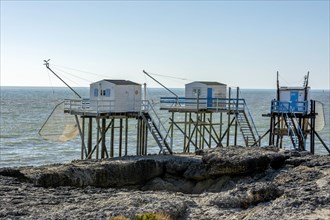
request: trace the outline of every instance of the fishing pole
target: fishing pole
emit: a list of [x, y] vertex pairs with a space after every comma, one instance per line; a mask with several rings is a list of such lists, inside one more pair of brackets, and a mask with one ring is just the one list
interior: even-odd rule
[[149, 74], [144, 70], [143, 69], [143, 73], [150, 77], [152, 79], [168, 91], [174, 95], [177, 99], [178, 101], [179, 98], [177, 94], [176, 94], [171, 90], [157, 80]]
[[59, 76], [49, 67], [49, 63], [50, 59], [46, 60], [44, 60], [45, 63], [44, 64], [47, 68], [48, 69], [58, 78], [72, 91], [80, 98], [83, 98], [69, 85]]

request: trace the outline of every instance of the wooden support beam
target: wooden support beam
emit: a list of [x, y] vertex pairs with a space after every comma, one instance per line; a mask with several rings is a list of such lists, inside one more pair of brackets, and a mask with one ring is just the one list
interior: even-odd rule
[[129, 155], [128, 154], [128, 117], [126, 117], [125, 120], [125, 156]]
[[115, 125], [115, 119], [114, 117], [110, 120], [112, 120], [111, 130], [110, 141], [110, 156], [111, 158], [114, 157], [114, 141], [115, 129], [114, 131]]
[[[100, 136], [99, 138], [100, 133], [102, 133], [100, 126], [100, 122], [98, 117], [96, 118], [97, 128], [97, 134], [96, 141], [97, 139], [96, 150], [96, 159], [98, 159], [99, 153], [99, 144], [100, 142], [99, 143]], [[101, 149], [101, 157], [103, 160], [104, 156], [104, 151], [105, 150]], [[101, 139], [102, 141], [102, 138]]]
[[330, 155], [330, 150], [327, 146], [326, 144], [315, 130], [314, 132], [315, 134], [318, 138], [324, 147], [328, 152]]
[[[99, 138], [97, 141], [97, 142], [93, 149], [86, 157], [91, 157], [93, 153], [94, 153], [101, 142], [102, 140], [102, 138]], [[102, 157], [100, 158], [109, 158], [109, 156], [107, 150], [107, 149], [102, 150], [104, 151], [105, 155]], [[106, 132], [107, 132], [112, 123], [111, 120], [107, 127], [105, 131]], [[100, 133], [102, 132], [100, 131], [99, 131]], [[99, 124], [98, 126], [100, 127]]]
[[187, 122], [186, 124], [187, 120], [187, 112], [185, 112], [185, 117], [184, 130], [184, 134], [183, 132], [184, 136], [184, 140], [183, 149], [183, 153], [185, 150], [185, 148], [187, 140], [186, 134], [187, 132]]
[[87, 156], [87, 152], [84, 140], [84, 128], [85, 124], [84, 121], [84, 117], [83, 120], [83, 124], [82, 122], [83, 128], [83, 129], [81, 129], [78, 117], [77, 116], [76, 114], [75, 117], [75, 118], [78, 129], [80, 135], [81, 141], [82, 142], [81, 145], [81, 159], [83, 159], [85, 153], [86, 158]]
[[147, 155], [148, 149], [147, 151], [148, 143], [148, 131], [147, 124], [145, 124], [145, 132], [144, 137], [145, 135], [144, 149], [144, 155]]
[[[233, 120], [229, 123], [228, 122], [229, 125], [226, 130], [223, 134], [223, 135], [220, 140], [221, 143], [222, 141], [226, 135], [228, 135], [230, 127], [233, 123], [235, 119], [231, 119]], [[230, 140], [227, 140], [227, 146], [229, 146], [228, 142], [229, 143], [228, 141]]]
[[201, 129], [202, 127], [202, 138], [200, 138], [200, 143], [201, 143], [200, 145], [201, 149], [205, 149], [204, 148], [205, 141], [202, 141], [202, 139], [205, 140], [205, 125], [204, 125], [205, 123], [206, 113], [203, 113], [202, 116], [203, 125], [200, 126]]
[[143, 119], [139, 118], [138, 117], [137, 132], [137, 138], [136, 151], [136, 155], [141, 155], [139, 154], [140, 150], [139, 150], [140, 148], [140, 140], [141, 138], [140, 135], [141, 137], [140, 132], [140, 128], [141, 120]]
[[87, 157], [87, 159], [91, 159], [91, 155], [90, 153], [91, 153], [92, 149], [92, 126], [93, 120], [92, 122], [92, 117], [89, 117], [88, 132], [88, 149], [87, 154], [90, 155], [90, 156]]
[[[107, 119], [103, 118], [102, 118], [101, 122], [102, 120], [101, 135], [101, 147], [103, 153], [104, 149], [106, 152], [106, 120]], [[98, 150], [98, 147], [97, 148]]]
[[[79, 134], [80, 132], [81, 142], [81, 160], [83, 160], [84, 156], [84, 152], [87, 153], [85, 149], [86, 149], [85, 143], [84, 139], [85, 141], [85, 119], [83, 116], [82, 121], [82, 130], [80, 127]], [[77, 122], [77, 115], [75, 115], [76, 119]], [[81, 126], [78, 123], [76, 124], [79, 126]], [[79, 123], [79, 120], [78, 121]], [[79, 130], [79, 127], [78, 128]]]
[[229, 86], [229, 98], [228, 111], [227, 113], [228, 117], [228, 121], [226, 122], [228, 122], [226, 131], [227, 135], [226, 147], [227, 146], [229, 146], [230, 134], [230, 128], [232, 123], [230, 123], [231, 117], [230, 119], [231, 111], [231, 89]]
[[119, 157], [123, 156], [122, 155], [122, 136], [123, 124], [123, 120], [122, 118], [118, 119], [120, 120], [119, 133]]
[[[189, 112], [189, 121], [188, 128], [189, 134], [188, 132], [188, 137], [192, 136], [191, 133], [191, 123], [190, 122], [192, 121], [191, 116], [191, 112]], [[184, 145], [185, 149], [184, 152], [190, 152], [190, 149], [189, 138], [187, 139], [188, 143], [186, 143], [185, 147]]]
[[[210, 123], [210, 129], [211, 129], [209, 133], [210, 133], [210, 137], [216, 142], [216, 146], [220, 146], [223, 147], [222, 143], [220, 142], [220, 138], [217, 133], [214, 127], [211, 123], [211, 120]], [[212, 132], [213, 130], [213, 132], [216, 137], [216, 138], [213, 137]]]
[[210, 116], [208, 120], [209, 120], [209, 132], [210, 130], [209, 135], [209, 149], [212, 145], [212, 129], [213, 125], [212, 127], [212, 122], [213, 116], [211, 111]]

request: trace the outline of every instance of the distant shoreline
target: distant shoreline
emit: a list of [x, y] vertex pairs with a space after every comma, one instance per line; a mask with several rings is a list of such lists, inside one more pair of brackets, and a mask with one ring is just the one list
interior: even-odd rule
[[[67, 87], [63, 86], [24, 86], [0, 86], [0, 88], [9, 89], [67, 89]], [[241, 91], [274, 91], [277, 89], [273, 88], [240, 88]], [[330, 92], [330, 88], [326, 88], [326, 89], [319, 88], [315, 89], [311, 88], [311, 91], [325, 91]], [[146, 87], [149, 89], [153, 89], [158, 90], [158, 89], [162, 90], [165, 88], [157, 87]], [[89, 87], [78, 87], [72, 86], [72, 88], [85, 89], [89, 89]], [[172, 89], [186, 89], [182, 87], [183, 88], [169, 88]]]

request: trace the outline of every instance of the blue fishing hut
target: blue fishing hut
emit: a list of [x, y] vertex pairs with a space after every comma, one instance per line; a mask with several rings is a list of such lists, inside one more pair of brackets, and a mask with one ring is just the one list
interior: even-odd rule
[[[213, 101], [221, 98], [225, 100], [226, 96], [227, 85], [222, 83], [211, 81], [194, 81], [196, 82], [189, 83], [185, 85], [185, 95], [186, 99], [197, 100], [197, 99], [202, 100], [199, 105], [200, 108], [209, 108], [213, 107], [217, 103]], [[188, 106], [193, 107], [197, 107], [197, 103], [187, 103]]]
[[322, 112], [316, 112], [316, 105], [321, 103], [310, 99], [310, 88], [308, 85], [309, 72], [305, 77], [304, 84], [302, 87], [279, 87], [278, 72], [277, 75], [277, 88], [276, 99], [271, 101], [271, 112], [262, 116], [270, 117], [269, 141], [269, 145], [283, 148], [283, 137], [289, 137], [294, 149], [303, 151], [307, 150], [307, 138], [310, 137], [310, 145], [309, 149], [311, 153], [315, 154], [315, 137], [317, 137], [330, 155], [330, 151], [329, 149], [316, 131], [316, 119], [318, 114]]
[[[175, 133], [182, 136], [182, 142], [178, 141], [183, 148], [183, 152], [190, 152], [199, 149], [210, 148], [216, 146], [224, 146], [237, 145], [241, 140], [243, 146], [259, 146], [259, 136], [251, 115], [244, 99], [239, 97], [240, 93], [238, 87], [233, 89], [230, 86], [227, 90], [227, 85], [219, 82], [201, 81], [196, 81], [185, 85], [185, 97], [160, 97], [160, 110], [166, 110], [172, 115], [169, 119], [169, 128], [167, 133], [171, 138]], [[241, 137], [238, 136], [241, 132]]]

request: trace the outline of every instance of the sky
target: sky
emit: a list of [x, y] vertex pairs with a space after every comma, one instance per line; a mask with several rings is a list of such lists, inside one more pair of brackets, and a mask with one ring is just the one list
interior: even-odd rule
[[330, 89], [329, 50], [330, 33], [329, 1], [115, 1], [1, 1], [1, 86], [66, 86], [45, 68], [43, 60], [49, 60], [50, 67], [71, 86], [84, 86], [88, 87], [90, 83], [104, 79], [124, 79], [154, 87], [161, 87], [141, 71], [152, 73], [155, 78], [170, 88], [183, 88], [185, 84], [194, 81], [216, 81], [235, 87], [245, 88], [276, 89], [276, 72], [279, 71], [281, 86], [302, 86], [305, 74], [309, 71], [309, 85], [314, 89]]

